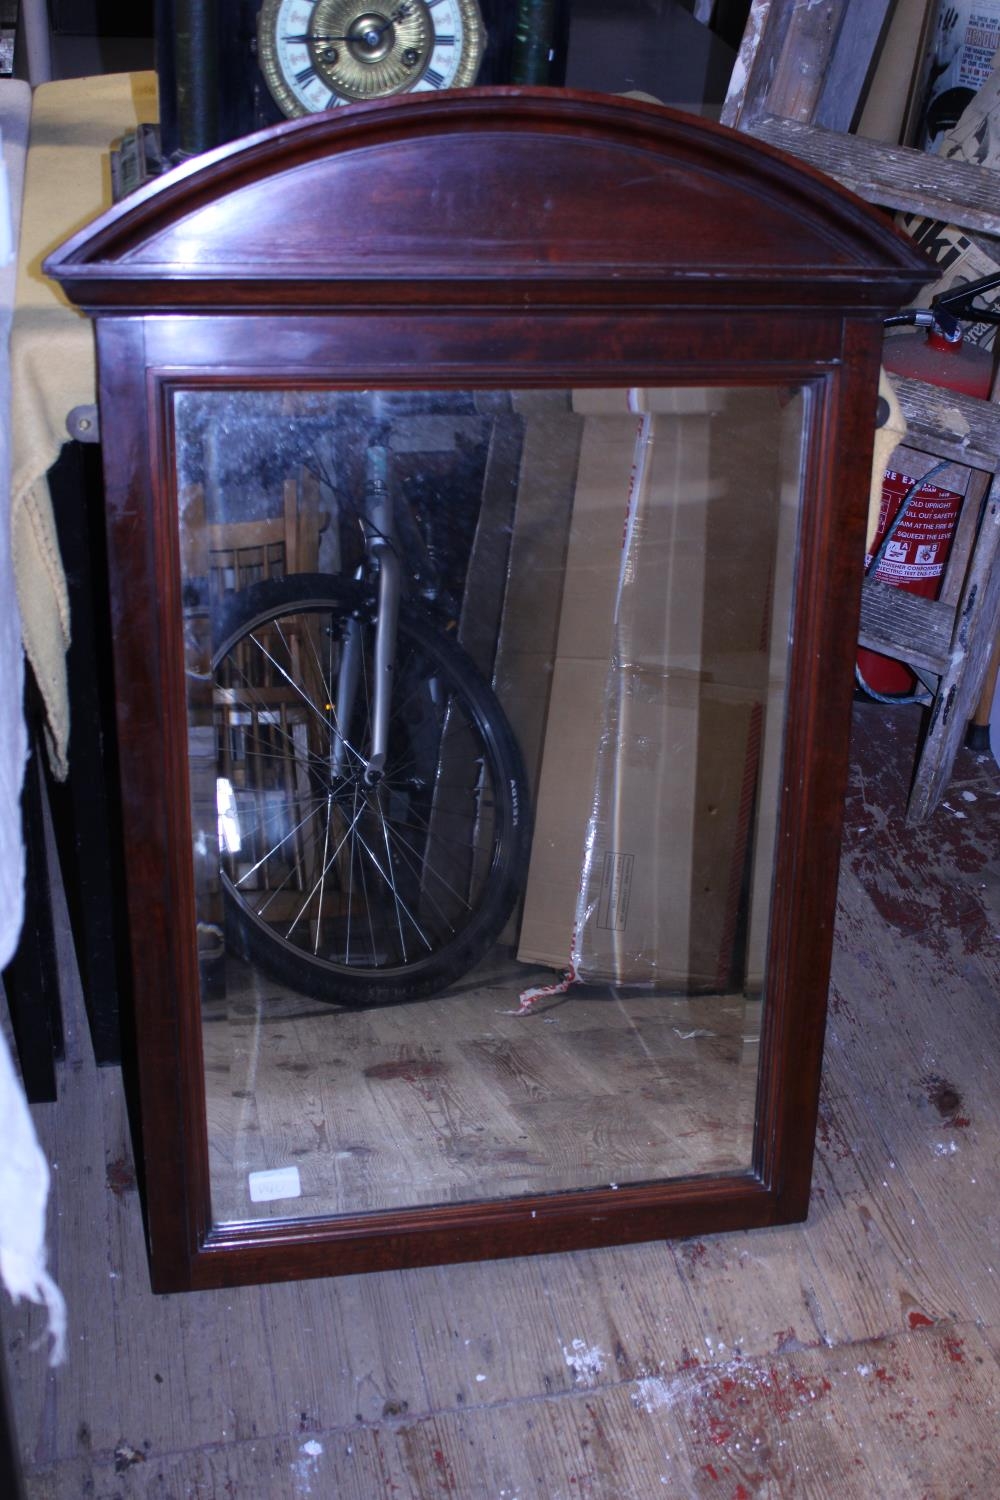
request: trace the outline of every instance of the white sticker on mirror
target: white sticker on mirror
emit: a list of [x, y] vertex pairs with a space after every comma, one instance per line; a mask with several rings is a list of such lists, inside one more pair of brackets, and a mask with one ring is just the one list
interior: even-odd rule
[[263, 1202], [289, 1198], [297, 1198], [301, 1196], [300, 1172], [296, 1166], [252, 1172], [247, 1175], [251, 1202]]

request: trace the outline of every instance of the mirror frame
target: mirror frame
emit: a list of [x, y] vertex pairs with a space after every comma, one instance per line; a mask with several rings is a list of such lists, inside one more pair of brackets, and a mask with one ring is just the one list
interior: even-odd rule
[[[44, 268], [96, 322], [142, 1144], [152, 1284], [160, 1292], [571, 1249], [770, 1225], [804, 1219], [808, 1209], [823, 1043], [883, 316], [910, 300], [932, 273], [925, 259], [875, 211], [819, 174], [739, 134], [648, 103], [566, 91], [474, 88], [431, 98], [390, 99], [279, 126], [194, 159], [140, 190], [49, 256]], [[308, 1220], [212, 1225], [194, 906], [172, 391], [196, 387], [459, 388], [658, 386], [670, 384], [803, 384], [810, 387], [775, 867], [752, 1166], [747, 1172]]]

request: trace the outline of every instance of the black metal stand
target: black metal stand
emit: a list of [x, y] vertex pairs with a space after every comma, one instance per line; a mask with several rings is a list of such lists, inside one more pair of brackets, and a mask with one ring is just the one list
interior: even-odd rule
[[49, 795], [68, 908], [97, 1066], [117, 1064], [121, 1059], [120, 1016], [124, 979], [125, 905], [117, 783], [114, 699], [100, 451], [95, 445], [68, 444], [48, 476], [60, 546], [66, 572], [73, 626], [68, 665], [71, 746], [69, 779], [64, 783], [49, 782]]

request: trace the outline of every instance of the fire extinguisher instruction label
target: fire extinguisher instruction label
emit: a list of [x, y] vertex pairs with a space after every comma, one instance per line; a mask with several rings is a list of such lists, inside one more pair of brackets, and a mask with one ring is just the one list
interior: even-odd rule
[[[963, 497], [956, 492], [928, 483], [922, 487], [910, 502], [904, 517], [889, 543], [874, 576], [881, 581], [893, 584], [938, 580], [943, 572]], [[888, 469], [884, 474], [878, 531], [871, 552], [866, 558], [866, 570], [870, 569], [873, 560], [916, 479]]]

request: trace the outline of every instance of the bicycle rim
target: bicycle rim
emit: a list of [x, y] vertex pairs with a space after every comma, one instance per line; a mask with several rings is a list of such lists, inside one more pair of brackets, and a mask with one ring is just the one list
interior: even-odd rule
[[[215, 709], [219, 751], [218, 776], [226, 783], [232, 812], [220, 835], [223, 882], [245, 953], [283, 981], [320, 998], [350, 1004], [412, 998], [446, 985], [472, 965], [497, 937], [516, 898], [526, 851], [523, 779], [519, 756], [496, 700], [465, 657], [432, 622], [407, 609], [401, 612], [386, 771], [373, 785], [366, 776], [372, 700], [372, 607], [360, 589], [341, 583], [319, 592], [300, 578], [248, 591], [247, 612], [229, 634], [215, 658]], [[343, 677], [349, 632], [356, 632], [357, 685], [345, 698]]]

